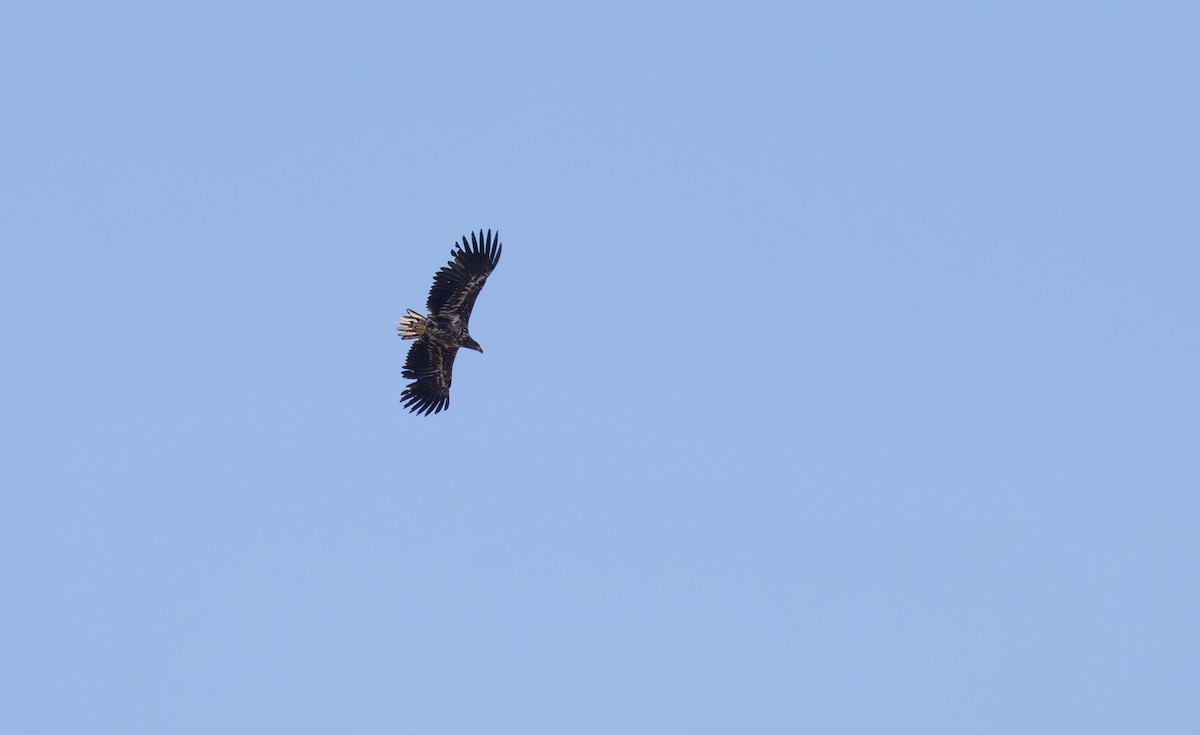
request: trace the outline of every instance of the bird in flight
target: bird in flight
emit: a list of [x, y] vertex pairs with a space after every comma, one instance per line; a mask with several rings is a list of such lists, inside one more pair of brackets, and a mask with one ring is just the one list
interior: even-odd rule
[[460, 346], [481, 352], [483, 348], [468, 334], [468, 322], [477, 297], [487, 279], [498, 263], [502, 250], [498, 231], [494, 237], [490, 228], [485, 235], [481, 229], [478, 236], [471, 232], [469, 245], [466, 237], [451, 250], [452, 259], [436, 273], [427, 301], [427, 317], [408, 308], [397, 329], [404, 340], [415, 340], [409, 349], [402, 376], [412, 381], [402, 393], [401, 403], [412, 412], [425, 416], [448, 408], [453, 363]]

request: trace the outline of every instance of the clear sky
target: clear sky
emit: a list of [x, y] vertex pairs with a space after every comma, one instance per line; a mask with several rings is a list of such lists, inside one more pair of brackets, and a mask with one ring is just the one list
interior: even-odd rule
[[[15, 2], [0, 9], [0, 294], [4, 325], [0, 543], [0, 731], [17, 734], [410, 733], [414, 735], [804, 733], [1200, 733], [1200, 337], [1200, 51], [1200, 8], [1193, 2], [456, 3], [156, 2]], [[393, 331], [406, 306], [420, 308], [455, 239], [477, 228], [499, 228], [506, 249], [470, 323], [485, 352], [459, 355], [449, 412], [416, 418], [399, 406], [406, 344]]]

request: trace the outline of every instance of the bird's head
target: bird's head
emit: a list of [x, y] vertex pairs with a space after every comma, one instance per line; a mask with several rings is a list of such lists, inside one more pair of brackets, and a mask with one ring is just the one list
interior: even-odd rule
[[471, 337], [467, 334], [464, 338], [461, 344], [462, 347], [474, 350], [479, 352], [482, 354], [483, 351], [480, 345]]

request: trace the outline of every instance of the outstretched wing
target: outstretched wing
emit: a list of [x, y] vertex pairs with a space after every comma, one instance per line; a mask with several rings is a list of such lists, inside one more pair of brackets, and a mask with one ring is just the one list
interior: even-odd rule
[[436, 272], [427, 302], [427, 309], [430, 315], [451, 312], [456, 313], [463, 325], [467, 324], [476, 299], [485, 282], [498, 263], [502, 251], [498, 231], [494, 236], [489, 228], [486, 237], [481, 229], [477, 240], [475, 233], [471, 233], [469, 245], [466, 237], [452, 249], [453, 260]]
[[409, 351], [402, 374], [405, 379], [413, 380], [402, 393], [401, 403], [412, 412], [424, 415], [439, 412], [448, 407], [453, 364], [458, 348], [441, 346], [434, 343], [427, 337], [422, 337], [413, 343]]

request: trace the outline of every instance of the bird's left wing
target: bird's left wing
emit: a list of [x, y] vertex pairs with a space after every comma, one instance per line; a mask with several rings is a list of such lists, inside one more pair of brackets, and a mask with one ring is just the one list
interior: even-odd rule
[[407, 356], [402, 375], [406, 379], [414, 380], [404, 390], [401, 397], [401, 403], [412, 412], [424, 415], [439, 412], [448, 407], [453, 364], [458, 348], [448, 348], [437, 345], [427, 338], [421, 338], [413, 343]]

